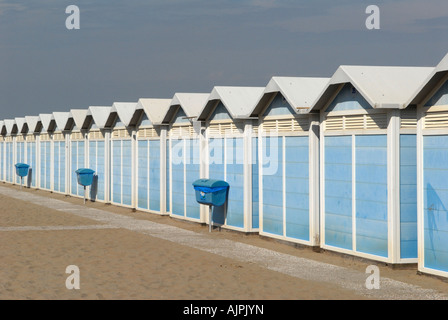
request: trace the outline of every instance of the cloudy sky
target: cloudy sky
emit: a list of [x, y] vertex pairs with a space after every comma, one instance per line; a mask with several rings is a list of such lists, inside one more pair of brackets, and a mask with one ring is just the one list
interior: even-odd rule
[[[175, 92], [210, 92], [215, 85], [245, 86], [265, 86], [272, 76], [309, 76], [330, 77], [341, 64], [364, 65], [435, 66], [448, 52], [448, 0], [392, 0], [375, 2], [362, 0], [171, 0], [68, 0], [0, 0], [0, 119], [5, 119], [92, 106], [110, 106], [114, 102], [133, 102], [141, 98], [172, 98]], [[372, 3], [380, 8], [380, 30], [368, 30], [364, 24], [367, 18], [366, 9]], [[65, 23], [69, 15], [64, 12], [69, 5], [77, 5], [80, 11], [80, 30], [68, 30]]]

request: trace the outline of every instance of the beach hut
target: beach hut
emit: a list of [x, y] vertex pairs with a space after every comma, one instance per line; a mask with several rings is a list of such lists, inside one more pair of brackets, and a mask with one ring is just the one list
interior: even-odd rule
[[253, 180], [252, 188], [259, 191], [259, 213], [260, 219], [259, 233], [262, 235], [312, 246], [319, 246], [319, 115], [310, 113], [300, 114], [300, 111], [309, 109], [328, 82], [329, 78], [311, 78], [273, 77], [267, 85], [250, 116], [259, 119], [258, 126], [258, 137], [252, 137], [254, 147], [259, 146], [258, 167], [254, 165], [252, 176]]
[[106, 128], [106, 123], [109, 117], [111, 111], [111, 107], [105, 106], [89, 106], [82, 129], [86, 130], [87, 134], [87, 167], [95, 171], [94, 181], [88, 190], [90, 195], [90, 199], [105, 202], [109, 202], [110, 178], [109, 180], [110, 160], [110, 130]]
[[133, 196], [135, 193], [135, 185], [134, 181], [135, 177], [135, 167], [134, 163], [135, 159], [135, 126], [131, 127], [130, 124], [136, 110], [137, 103], [121, 102], [115, 102], [112, 107], [109, 117], [107, 121], [107, 126], [111, 128], [111, 168], [110, 172], [111, 176], [111, 203], [127, 207], [135, 208], [135, 203]]
[[198, 120], [204, 122], [207, 142], [205, 155], [206, 167], [205, 178], [223, 180], [230, 184], [227, 204], [220, 207], [213, 207], [212, 218], [214, 224], [230, 229], [246, 232], [257, 232], [259, 224], [258, 219], [258, 189], [253, 187], [253, 172], [257, 162], [257, 147], [253, 140], [256, 135], [257, 119], [250, 118], [253, 109], [263, 92], [265, 87], [228, 87], [218, 86], [213, 88], [202, 110], [199, 115]]
[[200, 205], [197, 203], [192, 183], [201, 177], [201, 156], [201, 124], [196, 120], [207, 99], [209, 94], [199, 93], [176, 93], [173, 97], [162, 123], [169, 125], [168, 138], [168, 167], [169, 175], [168, 179], [169, 207], [170, 215], [173, 217], [198, 222], [205, 222], [205, 218], [202, 213]]
[[52, 152], [52, 137], [49, 128], [52, 116], [52, 114], [39, 114], [39, 121], [41, 124], [41, 130], [39, 136], [39, 167], [40, 165], [39, 174], [39, 188], [46, 190], [51, 191], [52, 179], [52, 169], [53, 165]]
[[84, 168], [88, 165], [86, 155], [86, 130], [82, 129], [87, 113], [88, 109], [71, 109], [68, 118], [66, 126], [69, 136], [69, 182], [69, 194], [78, 197], [84, 197], [84, 188], [78, 184], [76, 170]]
[[[15, 133], [16, 131], [14, 151], [15, 155], [15, 160], [14, 164], [19, 163], [24, 163], [26, 159], [26, 144], [25, 140], [26, 132], [23, 131], [27, 128], [24, 128], [25, 124], [25, 118], [23, 117], [16, 117], [15, 120]], [[14, 171], [15, 178], [15, 182], [16, 184], [20, 184], [21, 182], [21, 178], [17, 175], [16, 175]]]
[[51, 155], [52, 159], [51, 174], [51, 190], [58, 193], [66, 194], [68, 189], [67, 183], [69, 178], [67, 178], [68, 172], [67, 170], [68, 166], [68, 135], [66, 129], [67, 124], [70, 113], [68, 112], [53, 112], [51, 118], [48, 130], [51, 135]]
[[405, 67], [341, 66], [336, 71], [328, 84], [310, 108], [301, 112], [320, 112], [320, 171], [321, 248], [331, 250], [389, 263], [415, 263], [417, 259], [416, 188], [415, 156], [416, 152], [416, 123], [415, 110], [405, 108], [406, 102], [434, 68]]
[[25, 116], [25, 124], [27, 128], [27, 133], [25, 137], [26, 143], [26, 159], [25, 163], [29, 165], [29, 170], [28, 175], [26, 179], [28, 187], [35, 188], [37, 187], [37, 172], [38, 167], [37, 156], [37, 137], [39, 133], [39, 116]]
[[17, 132], [17, 127], [14, 119], [4, 119], [4, 133], [5, 139], [4, 137], [5, 151], [5, 176], [4, 178], [5, 182], [14, 183], [16, 174], [15, 175], [15, 170], [14, 166], [15, 162], [15, 136]]
[[448, 208], [448, 110], [448, 55], [446, 55], [434, 69], [409, 102], [409, 106], [417, 106], [418, 114], [417, 159], [418, 184], [417, 188], [418, 232], [418, 270], [421, 272], [446, 277], [448, 276], [448, 252], [447, 248], [448, 232], [448, 220], [447, 216]]
[[169, 175], [167, 173], [167, 126], [161, 125], [170, 105], [172, 99], [157, 99], [143, 98], [138, 101], [134, 118], [131, 122], [137, 121], [136, 142], [136, 189], [136, 206], [140, 210], [158, 214], [167, 214], [169, 211], [169, 203], [167, 206], [167, 178]]

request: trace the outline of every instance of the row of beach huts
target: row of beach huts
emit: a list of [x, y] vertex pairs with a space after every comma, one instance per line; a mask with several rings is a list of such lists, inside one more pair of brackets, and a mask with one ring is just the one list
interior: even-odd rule
[[87, 191], [89, 199], [205, 224], [209, 222], [209, 207], [197, 203], [192, 183], [199, 178], [226, 180], [230, 186], [227, 205], [213, 208], [213, 223], [224, 228], [271, 237], [294, 243], [321, 248], [390, 264], [418, 264], [419, 272], [448, 277], [448, 55], [435, 67], [340, 66], [331, 78], [273, 77], [265, 87], [214, 87], [211, 93], [175, 93], [171, 99], [142, 98], [135, 102], [117, 102], [110, 106], [98, 106], [0, 121], [0, 182], [16, 184], [22, 183], [13, 168], [16, 163], [26, 163], [31, 167], [25, 184], [29, 187], [82, 198], [85, 190], [77, 182], [75, 171], [79, 168], [95, 169], [95, 182]]

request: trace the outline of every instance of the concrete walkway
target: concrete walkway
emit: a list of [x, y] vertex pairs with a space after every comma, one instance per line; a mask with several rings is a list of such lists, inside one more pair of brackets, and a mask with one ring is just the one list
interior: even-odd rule
[[302, 279], [333, 284], [345, 289], [351, 290], [357, 294], [374, 299], [447, 299], [448, 297], [433, 290], [423, 288], [402, 282], [382, 277], [380, 279], [380, 289], [367, 289], [365, 284], [368, 274], [350, 269], [298, 257], [226, 239], [219, 239], [210, 234], [202, 234], [179, 228], [146, 220], [141, 220], [103, 210], [96, 209], [30, 193], [23, 200], [23, 195], [13, 189], [5, 187], [0, 187], [0, 194], [81, 217], [90, 219], [102, 223], [101, 225], [79, 226], [5, 227], [0, 228], [0, 232], [28, 230], [49, 230], [122, 228], [197, 249], [214, 254], [244, 262], [250, 262], [271, 270]]

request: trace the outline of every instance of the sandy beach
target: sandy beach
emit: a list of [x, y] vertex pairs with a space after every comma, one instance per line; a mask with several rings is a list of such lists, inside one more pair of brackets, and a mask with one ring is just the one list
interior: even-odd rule
[[[0, 275], [0, 300], [40, 299], [53, 300], [78, 299], [106, 299], [213, 300], [221, 299], [230, 300], [288, 300], [367, 299], [374, 298], [329, 282], [305, 279], [272, 270], [259, 263], [230, 258], [193, 247], [114, 225], [37, 204], [27, 200], [33, 195], [63, 201], [68, 205], [80, 205], [127, 217], [134, 222], [146, 221], [177, 228], [218, 240], [253, 246], [291, 256], [332, 265], [363, 274], [371, 262], [326, 251], [318, 253], [308, 248], [300, 248], [256, 235], [246, 235], [225, 230], [208, 232], [208, 227], [171, 218], [95, 202], [82, 203], [82, 199], [36, 190], [1, 184], [0, 187], [19, 193], [22, 201], [0, 193], [0, 240], [1, 244]], [[382, 276], [448, 296], [448, 283], [435, 277], [417, 274], [416, 266], [400, 269], [394, 269], [383, 264], [377, 264]], [[65, 268], [70, 265], [79, 266], [80, 290], [70, 290], [65, 286], [68, 275]]]

